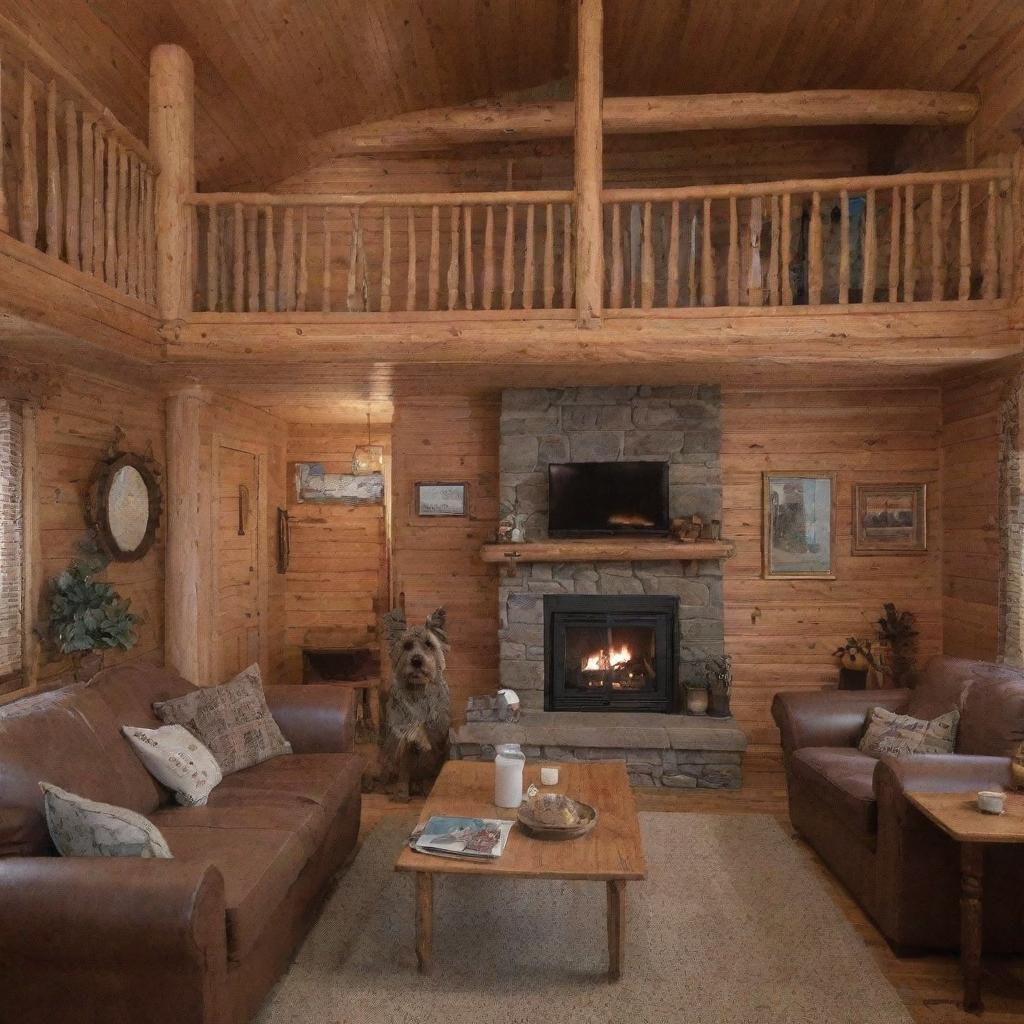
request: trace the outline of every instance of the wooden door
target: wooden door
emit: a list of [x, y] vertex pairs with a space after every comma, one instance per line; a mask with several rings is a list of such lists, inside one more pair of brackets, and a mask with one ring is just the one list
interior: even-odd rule
[[223, 682], [260, 658], [261, 611], [260, 576], [259, 458], [256, 454], [218, 443], [216, 447], [217, 483], [215, 514], [216, 602], [216, 638], [214, 648], [215, 682]]

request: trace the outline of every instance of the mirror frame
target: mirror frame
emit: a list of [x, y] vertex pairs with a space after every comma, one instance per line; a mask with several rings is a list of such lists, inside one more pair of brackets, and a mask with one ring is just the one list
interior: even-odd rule
[[[113, 561], [130, 562], [139, 560], [147, 554], [154, 544], [162, 509], [162, 493], [153, 462], [149, 458], [137, 454], [120, 452], [98, 465], [90, 489], [89, 514], [90, 524], [95, 531], [100, 547]], [[149, 516], [145, 533], [139, 545], [131, 551], [123, 551], [115, 541], [110, 525], [108, 504], [111, 488], [118, 472], [127, 467], [135, 469], [143, 479], [148, 494]]]

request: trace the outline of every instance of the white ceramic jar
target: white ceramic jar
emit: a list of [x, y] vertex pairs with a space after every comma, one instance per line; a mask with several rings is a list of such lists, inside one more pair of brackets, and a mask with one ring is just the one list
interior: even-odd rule
[[495, 804], [500, 807], [509, 808], [518, 808], [523, 799], [523, 777], [526, 758], [518, 744], [501, 744], [496, 747], [495, 770]]

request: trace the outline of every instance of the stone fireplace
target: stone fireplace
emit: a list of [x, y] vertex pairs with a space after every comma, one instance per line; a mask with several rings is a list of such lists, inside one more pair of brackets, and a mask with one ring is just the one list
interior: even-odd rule
[[[626, 759], [634, 783], [678, 786], [738, 786], [745, 738], [733, 721], [683, 715], [683, 689], [707, 654], [723, 652], [722, 567], [720, 561], [673, 559], [668, 561], [523, 563], [512, 573], [502, 569], [499, 585], [500, 684], [518, 692], [525, 713], [520, 725], [469, 721], [453, 735], [453, 757], [492, 757], [495, 742], [521, 742], [528, 757]], [[667, 387], [598, 387], [506, 390], [503, 394], [500, 437], [500, 499], [525, 517], [526, 542], [548, 540], [548, 468], [551, 463], [660, 461], [668, 464], [670, 517], [699, 514], [706, 520], [721, 519], [720, 394], [716, 386], [691, 385]], [[555, 616], [568, 610], [589, 618], [574, 637], [562, 631]], [[657, 607], [667, 616], [659, 634], [650, 632], [650, 621], [630, 624], [629, 618]]]

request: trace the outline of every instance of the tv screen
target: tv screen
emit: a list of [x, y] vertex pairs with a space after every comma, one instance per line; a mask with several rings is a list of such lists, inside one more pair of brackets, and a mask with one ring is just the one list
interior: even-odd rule
[[663, 462], [619, 462], [559, 463], [549, 465], [549, 535], [553, 537], [594, 536], [641, 533], [667, 535], [669, 526], [668, 489], [668, 464]]

